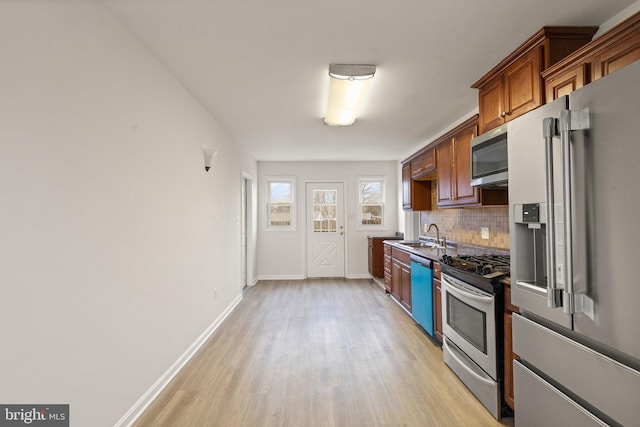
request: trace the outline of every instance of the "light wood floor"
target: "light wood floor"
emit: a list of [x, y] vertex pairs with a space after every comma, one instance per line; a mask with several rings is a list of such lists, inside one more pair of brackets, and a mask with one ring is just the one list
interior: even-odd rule
[[263, 281], [248, 289], [243, 300], [195, 356], [139, 419], [135, 426], [301, 426], [367, 426], [488, 426], [513, 425], [512, 417], [497, 423], [442, 361], [442, 351], [417, 326], [414, 321], [371, 280], [315, 279], [300, 281]]

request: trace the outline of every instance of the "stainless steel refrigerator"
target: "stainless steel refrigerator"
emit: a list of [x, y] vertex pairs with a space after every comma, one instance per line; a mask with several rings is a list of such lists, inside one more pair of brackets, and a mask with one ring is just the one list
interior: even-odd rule
[[515, 422], [517, 426], [587, 426], [610, 425], [640, 426], [640, 65], [639, 61], [508, 123], [509, 189], [512, 302], [520, 308], [520, 313], [513, 316], [513, 350], [521, 359], [514, 363]]

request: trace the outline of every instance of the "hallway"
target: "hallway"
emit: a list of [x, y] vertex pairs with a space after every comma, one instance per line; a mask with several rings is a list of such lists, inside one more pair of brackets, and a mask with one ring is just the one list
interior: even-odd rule
[[311, 279], [302, 281], [263, 281], [248, 289], [244, 299], [187, 365], [139, 419], [135, 426], [368, 426], [474, 426], [513, 425], [513, 418], [505, 418], [505, 424], [497, 423], [443, 362], [441, 349], [432, 343], [409, 316], [371, 280]]

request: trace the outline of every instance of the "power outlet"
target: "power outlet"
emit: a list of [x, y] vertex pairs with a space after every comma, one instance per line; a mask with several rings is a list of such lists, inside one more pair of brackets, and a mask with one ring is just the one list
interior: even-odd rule
[[481, 227], [481, 238], [487, 240], [489, 239], [489, 228], [487, 227]]

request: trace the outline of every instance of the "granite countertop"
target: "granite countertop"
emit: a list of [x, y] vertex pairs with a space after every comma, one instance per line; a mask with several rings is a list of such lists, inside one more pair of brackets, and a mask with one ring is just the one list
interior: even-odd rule
[[509, 251], [503, 249], [488, 247], [477, 246], [454, 242], [447, 242], [446, 248], [423, 246], [417, 247], [416, 244], [435, 244], [435, 240], [429, 239], [421, 240], [393, 240], [385, 241], [385, 243], [407, 252], [436, 261], [440, 261], [443, 255], [448, 255], [454, 257], [462, 255], [483, 255], [488, 254], [505, 255], [509, 255]]
[[[402, 250], [440, 263], [443, 255], [448, 255], [454, 257], [461, 255], [484, 255], [488, 254], [503, 255], [510, 255], [509, 250], [487, 247], [477, 246], [453, 242], [447, 242], [446, 251], [444, 248], [422, 247], [415, 247], [416, 244], [435, 244], [435, 239], [424, 239], [407, 241], [403, 240], [391, 240], [383, 242]], [[510, 277], [504, 277], [499, 281], [505, 285], [510, 285]]]

